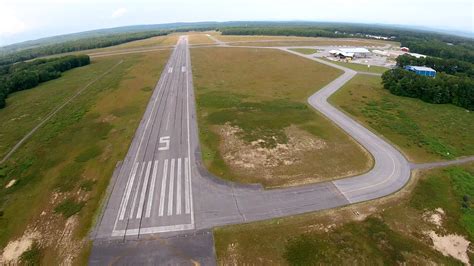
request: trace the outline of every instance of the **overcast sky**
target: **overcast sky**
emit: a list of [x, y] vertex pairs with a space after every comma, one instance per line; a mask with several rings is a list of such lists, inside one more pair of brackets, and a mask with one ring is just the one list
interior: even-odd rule
[[54, 35], [111, 27], [141, 24], [153, 24], [175, 22], [217, 21], [244, 20], [301, 20], [355, 22], [411, 25], [453, 30], [474, 33], [474, 0], [329, 0], [325, 1], [305, 0], [127, 0], [0, 0], [0, 46], [16, 42]]

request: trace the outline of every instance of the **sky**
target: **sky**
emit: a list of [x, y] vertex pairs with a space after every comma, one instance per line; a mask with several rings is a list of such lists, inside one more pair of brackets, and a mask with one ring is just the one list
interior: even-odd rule
[[17, 0], [0, 0], [0, 46], [22, 41], [62, 34], [97, 29], [131, 25], [179, 22], [258, 20], [298, 20], [340, 22], [351, 22], [408, 25], [474, 33], [474, 1], [470, 0], [331, 0], [324, 1], [296, 0], [152, 0]]

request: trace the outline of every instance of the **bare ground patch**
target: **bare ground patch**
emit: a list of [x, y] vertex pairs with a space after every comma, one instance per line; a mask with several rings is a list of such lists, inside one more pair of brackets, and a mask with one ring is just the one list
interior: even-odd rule
[[250, 180], [257, 181], [272, 187], [290, 185], [299, 185], [309, 183], [318, 182], [332, 178], [351, 175], [356, 173], [350, 170], [332, 169], [336, 170], [329, 174], [317, 166], [325, 161], [315, 160], [315, 154], [320, 155], [333, 148], [325, 140], [318, 138], [296, 126], [291, 126], [283, 129], [287, 139], [286, 143], [278, 143], [273, 147], [269, 147], [263, 139], [259, 139], [255, 141], [248, 142], [242, 139], [242, 130], [238, 127], [227, 124], [222, 126], [215, 126], [214, 128], [218, 133], [221, 139], [219, 147], [223, 158], [226, 163], [233, 171]]

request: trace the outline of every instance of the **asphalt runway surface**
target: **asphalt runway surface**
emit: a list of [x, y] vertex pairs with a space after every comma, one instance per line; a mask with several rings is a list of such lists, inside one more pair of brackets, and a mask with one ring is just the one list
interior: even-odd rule
[[[90, 264], [127, 264], [133, 261], [139, 264], [150, 264], [164, 262], [185, 263], [174, 255], [187, 253], [186, 261], [208, 264], [215, 259], [212, 233], [201, 239], [201, 232], [207, 232], [216, 226], [249, 222], [322, 210], [374, 199], [388, 195], [401, 189], [410, 179], [411, 166], [402, 154], [390, 144], [327, 102], [327, 98], [358, 73], [353, 70], [283, 48], [278, 49], [343, 70], [344, 74], [308, 98], [308, 103], [331, 120], [363, 146], [372, 154], [375, 163], [373, 169], [364, 174], [334, 181], [281, 189], [264, 190], [260, 185], [245, 185], [224, 181], [208, 173], [201, 161], [188, 39], [184, 35], [179, 40], [157, 84], [125, 159], [117, 168], [109, 188], [111, 192], [101, 218], [93, 234], [94, 243]], [[192, 247], [174, 242], [180, 237], [187, 239]], [[155, 248], [134, 248], [138, 241]], [[197, 241], [205, 244], [191, 244]], [[130, 253], [123, 252], [129, 247]], [[175, 251], [169, 252], [170, 246]]]

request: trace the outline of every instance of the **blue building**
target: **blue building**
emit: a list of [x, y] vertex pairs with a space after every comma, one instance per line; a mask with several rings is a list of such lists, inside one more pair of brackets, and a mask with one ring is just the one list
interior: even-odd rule
[[435, 77], [436, 75], [436, 70], [433, 69], [428, 67], [422, 66], [405, 66], [405, 69], [416, 73], [417, 74], [422, 76]]

